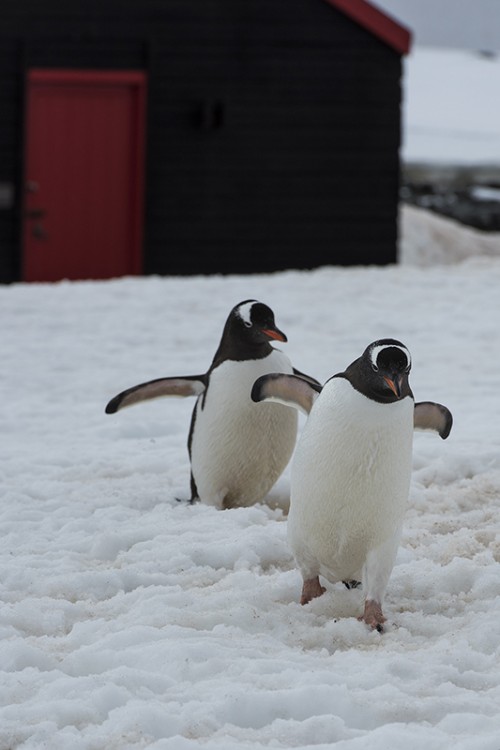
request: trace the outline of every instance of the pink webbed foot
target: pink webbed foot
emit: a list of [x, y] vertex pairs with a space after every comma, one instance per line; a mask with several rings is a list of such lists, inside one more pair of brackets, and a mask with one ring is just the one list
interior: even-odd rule
[[320, 596], [326, 591], [326, 588], [321, 585], [319, 581], [319, 577], [317, 575], [315, 578], [304, 580], [300, 602], [301, 605], [304, 605], [311, 601], [311, 600]]
[[384, 631], [383, 624], [387, 621], [383, 614], [380, 604], [372, 600], [365, 600], [364, 614], [357, 619], [363, 621], [373, 630], [376, 630], [381, 633]]

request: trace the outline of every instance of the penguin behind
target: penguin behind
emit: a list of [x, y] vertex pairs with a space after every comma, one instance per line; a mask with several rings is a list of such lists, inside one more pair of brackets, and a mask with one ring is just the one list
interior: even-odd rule
[[364, 610], [360, 618], [371, 628], [382, 632], [386, 618], [382, 610], [384, 596], [396, 557], [409, 492], [412, 466], [413, 427], [437, 431], [444, 440], [452, 427], [452, 415], [446, 407], [432, 402], [415, 403], [409, 382], [411, 359], [408, 349], [400, 342], [393, 339], [383, 339], [371, 343], [359, 358], [319, 388], [291, 375], [270, 374], [259, 378], [252, 389], [252, 399], [257, 402], [272, 401], [301, 410], [308, 416], [297, 445], [291, 468], [291, 496], [287, 530], [289, 543], [303, 580], [301, 604], [306, 604], [326, 590], [320, 582], [320, 575], [332, 583], [361, 581], [364, 594]]
[[319, 387], [317, 381], [295, 369], [286, 354], [271, 346], [271, 341], [287, 342], [287, 337], [276, 325], [273, 310], [258, 300], [243, 300], [232, 309], [226, 321], [220, 342], [208, 371], [204, 374], [161, 378], [136, 385], [120, 393], [108, 402], [105, 411], [109, 414], [142, 401], [165, 396], [196, 396], [188, 437], [188, 449], [191, 466], [191, 503], [198, 500], [221, 509], [255, 504], [264, 498], [287, 466], [295, 446], [297, 431], [297, 414], [285, 406], [253, 403], [250, 396], [252, 385], [259, 376], [273, 372], [292, 374]]

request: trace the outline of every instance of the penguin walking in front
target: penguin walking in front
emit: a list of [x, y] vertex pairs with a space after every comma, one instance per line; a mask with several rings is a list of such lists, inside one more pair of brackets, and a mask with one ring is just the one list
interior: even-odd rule
[[188, 449], [191, 466], [191, 503], [198, 500], [221, 509], [252, 505], [262, 500], [278, 479], [288, 464], [296, 443], [298, 420], [297, 414], [285, 406], [253, 403], [250, 396], [253, 384], [258, 377], [271, 372], [291, 374], [319, 387], [317, 381], [294, 368], [286, 354], [271, 346], [271, 341], [287, 342], [287, 337], [276, 325], [273, 311], [264, 303], [251, 299], [242, 301], [232, 309], [226, 321], [220, 342], [208, 371], [200, 375], [161, 378], [137, 385], [122, 392], [108, 402], [105, 411], [109, 414], [142, 401], [164, 396], [197, 397], [192, 416], [188, 439]]
[[412, 465], [412, 445], [414, 428], [435, 430], [445, 439], [452, 428], [452, 415], [446, 407], [432, 402], [415, 403], [409, 383], [411, 359], [408, 349], [398, 340], [382, 339], [370, 344], [359, 358], [319, 388], [291, 375], [271, 374], [258, 378], [252, 390], [252, 399], [257, 402], [268, 401], [291, 406], [309, 415], [297, 445], [291, 469], [291, 494], [287, 533], [290, 546], [303, 578], [301, 604], [305, 604], [326, 591], [319, 579], [320, 574], [332, 583], [361, 581], [364, 593], [364, 611], [360, 618], [371, 628], [382, 632], [385, 620], [382, 609], [384, 596], [396, 557], [409, 493]]

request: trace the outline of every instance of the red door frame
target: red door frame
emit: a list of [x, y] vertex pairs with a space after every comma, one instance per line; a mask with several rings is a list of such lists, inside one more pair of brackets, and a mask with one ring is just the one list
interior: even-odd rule
[[[135, 95], [134, 119], [133, 124], [135, 135], [135, 153], [131, 154], [134, 165], [134, 189], [132, 194], [131, 217], [131, 241], [130, 274], [137, 275], [142, 273], [143, 218], [144, 208], [145, 174], [145, 153], [147, 77], [145, 72], [136, 70], [62, 69], [48, 69], [32, 68], [27, 72], [26, 83], [26, 91], [38, 84], [55, 86], [63, 84], [100, 86], [119, 85], [133, 87]], [[25, 234], [29, 223], [24, 218], [23, 235], [23, 269], [24, 263]], [[25, 134], [25, 160], [27, 157], [28, 129], [28, 119], [27, 118]], [[29, 196], [25, 191], [24, 198], [24, 216], [27, 215]], [[25, 170], [25, 180], [30, 178]]]

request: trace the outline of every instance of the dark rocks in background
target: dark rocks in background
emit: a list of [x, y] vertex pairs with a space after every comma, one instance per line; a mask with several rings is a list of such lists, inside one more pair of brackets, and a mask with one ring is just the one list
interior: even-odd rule
[[453, 219], [465, 225], [489, 232], [500, 232], [500, 167], [455, 167], [420, 165], [406, 165], [403, 169], [400, 197], [403, 202], [423, 208]]

